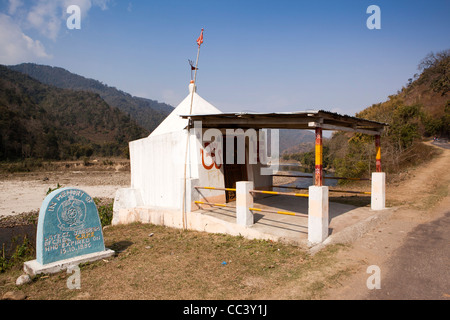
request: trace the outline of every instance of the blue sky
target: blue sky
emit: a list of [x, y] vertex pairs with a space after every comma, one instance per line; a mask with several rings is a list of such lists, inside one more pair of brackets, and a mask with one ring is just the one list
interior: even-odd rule
[[[31, 62], [62, 67], [72, 72], [101, 81], [131, 94], [177, 105], [188, 93], [190, 74], [188, 59], [195, 60], [197, 52], [196, 39], [204, 27], [204, 42], [201, 48], [197, 81], [198, 93], [223, 111], [247, 111], [270, 112], [321, 109], [352, 115], [370, 105], [387, 100], [388, 96], [397, 92], [417, 70], [417, 65], [427, 53], [450, 49], [450, 1], [358, 0], [326, 1], [248, 1], [212, 1], [60, 0], [0, 0], [0, 64], [12, 64]], [[66, 9], [71, 3], [81, 7], [81, 30], [69, 30], [66, 25], [67, 17]], [[381, 10], [381, 30], [368, 30], [366, 20], [372, 15], [365, 12], [370, 5], [377, 5]]]

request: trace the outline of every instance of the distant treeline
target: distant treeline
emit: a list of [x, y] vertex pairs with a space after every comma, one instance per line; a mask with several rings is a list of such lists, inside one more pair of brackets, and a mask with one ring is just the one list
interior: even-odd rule
[[29, 76], [0, 65], [0, 160], [14, 160], [30, 158], [51, 159], [70, 159], [94, 155], [113, 156], [126, 156], [128, 152], [128, 142], [148, 135], [149, 131], [141, 127], [125, 113], [107, 104], [98, 94], [88, 92], [63, 89], [43, 84]]
[[21, 72], [26, 74], [42, 83], [62, 89], [68, 89], [76, 91], [84, 91], [98, 94], [108, 105], [115, 107], [127, 114], [141, 126], [151, 132], [158, 126], [173, 109], [170, 105], [146, 98], [135, 97], [114, 87], [108, 86], [99, 81], [81, 76], [70, 72], [62, 68], [30, 63], [16, 65], [7, 67], [13, 70]]

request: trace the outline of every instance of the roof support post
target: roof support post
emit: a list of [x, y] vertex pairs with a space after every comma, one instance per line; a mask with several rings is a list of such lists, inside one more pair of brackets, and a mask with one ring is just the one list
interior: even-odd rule
[[254, 185], [253, 181], [240, 181], [236, 183], [236, 224], [247, 227], [254, 224], [254, 219], [253, 212], [249, 209], [253, 207], [253, 195], [250, 191], [254, 189]]
[[322, 186], [323, 184], [323, 147], [322, 132], [322, 128], [320, 127], [316, 127], [315, 130], [315, 182], [315, 186]]
[[381, 165], [381, 150], [380, 135], [375, 135], [376, 159], [376, 172], [372, 172], [371, 201], [371, 210], [381, 210], [385, 209], [385, 201], [386, 197], [385, 192], [385, 174], [382, 170]]
[[376, 172], [382, 172], [381, 163], [381, 152], [380, 135], [376, 135], [375, 138], [376, 156]]
[[372, 174], [371, 191], [371, 209], [374, 210], [383, 210], [387, 207], [385, 205], [386, 197], [386, 189], [385, 182], [386, 176], [384, 172], [373, 172]]
[[329, 190], [327, 186], [309, 186], [308, 211], [308, 241], [311, 246], [321, 243], [327, 239], [329, 232]]

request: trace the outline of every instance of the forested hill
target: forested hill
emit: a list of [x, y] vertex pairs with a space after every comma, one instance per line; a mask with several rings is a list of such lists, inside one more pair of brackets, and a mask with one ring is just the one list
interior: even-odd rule
[[[430, 53], [419, 62], [418, 71], [397, 94], [389, 96], [387, 101], [375, 104], [356, 114], [357, 117], [388, 123], [390, 125], [384, 131], [381, 138], [381, 146], [383, 171], [390, 172], [396, 172], [406, 169], [410, 165], [416, 165], [429, 159], [434, 149], [421, 143], [422, 139], [439, 138], [450, 138], [450, 49], [436, 53]], [[328, 158], [329, 164], [340, 174], [350, 176], [369, 176], [373, 168], [375, 156], [373, 138], [358, 134], [351, 135], [338, 133], [329, 141]]]
[[[450, 49], [441, 52], [428, 54], [418, 65], [419, 72], [409, 79], [407, 84], [400, 90], [395, 95], [391, 95], [387, 101], [370, 106], [359, 113], [356, 116], [392, 124], [390, 131], [396, 130], [407, 122], [414, 128], [414, 133], [416, 137], [427, 137], [434, 136], [449, 137], [450, 98], [449, 94], [450, 90]], [[406, 138], [406, 132], [402, 132], [401, 137]], [[395, 119], [403, 113], [402, 119]], [[399, 122], [396, 120], [403, 120]]]
[[0, 160], [10, 160], [30, 158], [53, 159], [68, 159], [94, 155], [112, 156], [125, 155], [128, 151], [128, 141], [147, 136], [149, 132], [140, 126], [126, 114], [117, 108], [108, 105], [98, 94], [87, 92], [56, 88], [42, 83], [24, 74], [0, 65]]
[[[377, 121], [389, 124], [385, 129], [381, 137], [382, 170], [392, 174], [406, 169], [411, 165], [416, 165], [430, 159], [435, 149], [421, 143], [423, 139], [438, 138], [450, 138], [450, 49], [441, 52], [428, 54], [418, 65], [418, 71], [412, 78], [405, 80], [406, 85], [395, 94], [388, 97], [387, 101], [374, 104], [357, 113], [356, 117]], [[323, 159], [325, 168], [334, 170], [337, 176], [356, 177], [369, 177], [375, 166], [375, 149], [373, 137], [357, 133], [335, 132], [330, 140], [324, 141]], [[295, 154], [285, 155], [286, 159], [292, 158], [300, 161], [306, 166], [314, 167], [314, 150]]]
[[43, 83], [60, 88], [81, 91], [87, 91], [99, 94], [110, 106], [116, 107], [126, 113], [140, 125], [151, 132], [158, 126], [173, 109], [173, 107], [167, 104], [148, 99], [136, 97], [117, 89], [106, 85], [96, 80], [87, 78], [70, 72], [62, 68], [30, 63], [26, 63], [13, 66], [9, 66], [10, 69], [24, 73], [37, 80]]

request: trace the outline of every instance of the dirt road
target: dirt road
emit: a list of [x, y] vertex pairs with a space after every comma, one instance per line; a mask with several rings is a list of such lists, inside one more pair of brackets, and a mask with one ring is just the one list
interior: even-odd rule
[[[339, 284], [328, 290], [324, 297], [330, 299], [450, 299], [450, 237], [448, 233], [450, 226], [450, 197], [449, 193], [450, 173], [448, 166], [450, 162], [450, 150], [446, 147], [441, 155], [426, 165], [410, 171], [411, 178], [396, 186], [387, 187], [387, 199], [401, 204], [400, 208], [394, 213], [390, 219], [352, 244], [351, 248], [340, 252], [341, 269], [350, 268], [354, 271], [351, 276], [341, 280]], [[380, 271], [380, 289], [368, 289], [367, 284], [368, 278], [375, 275], [374, 271], [367, 273], [368, 267], [374, 265], [378, 266]]]

